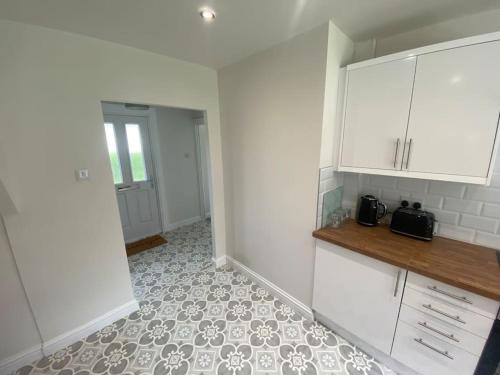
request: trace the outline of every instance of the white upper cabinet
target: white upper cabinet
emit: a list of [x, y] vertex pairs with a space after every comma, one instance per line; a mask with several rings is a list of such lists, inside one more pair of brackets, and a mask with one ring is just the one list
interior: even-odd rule
[[483, 184], [487, 184], [491, 176], [499, 136], [498, 127], [500, 112], [500, 33], [444, 43], [354, 64], [347, 67], [347, 74], [338, 169], [342, 171]]
[[417, 67], [407, 140], [413, 142], [410, 150], [408, 170], [413, 172], [438, 173], [487, 178], [495, 138], [500, 110], [500, 42], [491, 42], [426, 54], [418, 57]]
[[343, 147], [340, 162], [342, 166], [385, 169], [393, 170], [400, 169], [400, 163], [407, 126], [412, 93], [416, 58], [408, 58], [375, 65], [348, 71], [347, 82], [347, 97], [345, 111], [345, 124], [342, 143]]

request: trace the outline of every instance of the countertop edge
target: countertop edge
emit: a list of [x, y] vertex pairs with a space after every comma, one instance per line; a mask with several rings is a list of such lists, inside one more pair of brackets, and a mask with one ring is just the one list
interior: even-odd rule
[[433, 279], [468, 291], [493, 300], [500, 302], [500, 293], [487, 288], [481, 288], [475, 285], [467, 284], [462, 281], [445, 277], [441, 275], [433, 273], [427, 270], [423, 270], [411, 264], [412, 260], [410, 256], [407, 262], [398, 262], [388, 256], [386, 257], [368, 250], [350, 244], [336, 238], [331, 237], [322, 232], [320, 229], [313, 231], [312, 236], [317, 239], [340, 246], [347, 249], [389, 264], [406, 269], [407, 270]]

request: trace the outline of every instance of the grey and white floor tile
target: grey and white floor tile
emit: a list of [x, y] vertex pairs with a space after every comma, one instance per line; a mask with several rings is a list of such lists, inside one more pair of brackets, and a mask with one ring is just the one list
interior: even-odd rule
[[119, 374], [190, 375], [207, 374], [230, 375], [265, 374], [310, 375], [319, 374], [382, 375], [395, 374], [391, 370], [323, 326], [305, 318], [243, 275], [229, 268], [215, 269], [212, 260], [212, 242], [209, 222], [201, 222], [167, 233], [168, 243], [129, 258], [131, 278], [136, 298], [140, 301], [140, 309], [82, 340], [39, 361], [16, 371], [16, 375], [39, 375], [44, 374], [67, 375]]

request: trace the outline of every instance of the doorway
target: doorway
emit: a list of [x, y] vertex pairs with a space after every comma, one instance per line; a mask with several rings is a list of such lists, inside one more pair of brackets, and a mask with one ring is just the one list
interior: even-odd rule
[[109, 155], [125, 243], [130, 243], [161, 233], [161, 228], [155, 171], [153, 165], [148, 125], [148, 117], [141, 116], [119, 115], [104, 115], [104, 125]]
[[[178, 229], [185, 232], [202, 230], [209, 232], [212, 239], [211, 204], [211, 176], [208, 131], [204, 111], [155, 106], [107, 102], [102, 102], [104, 127], [109, 154], [109, 158], [127, 253], [131, 255], [129, 247], [145, 249], [159, 246], [158, 240], [175, 238], [178, 234], [173, 232]], [[212, 243], [209, 248], [213, 251]]]

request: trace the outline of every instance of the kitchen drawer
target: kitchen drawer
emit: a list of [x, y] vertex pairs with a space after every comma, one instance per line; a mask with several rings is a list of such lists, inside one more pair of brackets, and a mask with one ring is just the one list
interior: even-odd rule
[[412, 272], [408, 272], [406, 286], [417, 290], [443, 300], [462, 307], [463, 308], [485, 316], [492, 319], [496, 317], [500, 304], [496, 301], [476, 294], [432, 279]]
[[484, 316], [468, 310], [464, 307], [449, 303], [439, 297], [435, 297], [431, 295], [420, 292], [411, 288], [406, 288], [404, 294], [403, 303], [416, 309], [457, 327], [465, 330], [486, 339], [488, 336], [494, 320]]
[[431, 315], [422, 312], [403, 304], [400, 311], [399, 320], [404, 322], [445, 342], [461, 348], [475, 355], [480, 356], [486, 341], [485, 339], [438, 319]]
[[479, 357], [448, 343], [438, 339], [431, 335], [407, 324], [399, 320], [397, 328], [391, 356], [402, 363], [423, 375], [472, 375], [479, 359]]

